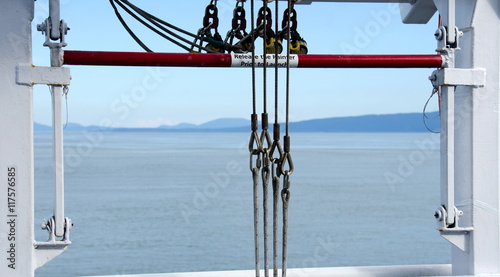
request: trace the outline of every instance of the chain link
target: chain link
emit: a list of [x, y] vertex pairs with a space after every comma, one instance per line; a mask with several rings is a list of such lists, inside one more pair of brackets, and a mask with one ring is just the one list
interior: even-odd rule
[[[212, 0], [209, 5], [205, 8], [205, 14], [203, 20], [203, 27], [199, 29], [197, 38], [194, 39], [193, 45], [190, 51], [194, 53], [194, 45], [197, 41], [199, 36], [200, 41], [207, 42], [206, 48], [212, 51], [217, 52], [224, 53], [225, 49], [224, 41], [218, 31], [219, 23], [218, 11], [217, 4], [217, 0]], [[197, 52], [202, 52], [199, 47]], [[213, 29], [214, 33], [211, 33]]]
[[[252, 45], [248, 39], [248, 35], [246, 30], [247, 26], [246, 13], [243, 2], [237, 2], [234, 11], [233, 10], [232, 28], [227, 34], [225, 41], [226, 48], [230, 51], [241, 53], [245, 53], [251, 50]], [[233, 44], [235, 38], [239, 39], [238, 43], [234, 45]], [[247, 38], [246, 40], [243, 39]]]
[[281, 39], [285, 39], [289, 41], [290, 49], [290, 54], [307, 54], [308, 50], [306, 41], [301, 37], [297, 30], [298, 23], [297, 18], [297, 11], [292, 7], [285, 10], [284, 12], [282, 24], [282, 30], [279, 35]]

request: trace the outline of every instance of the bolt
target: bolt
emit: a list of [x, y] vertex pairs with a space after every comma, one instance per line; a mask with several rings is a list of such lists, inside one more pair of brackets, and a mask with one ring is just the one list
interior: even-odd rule
[[434, 217], [437, 219], [435, 220], [442, 221], [443, 219], [442, 212], [439, 210], [437, 210], [434, 215]]
[[41, 225], [41, 229], [44, 230], [48, 229], [47, 228], [47, 224], [48, 224], [47, 220], [44, 220]]
[[442, 33], [441, 29], [437, 29], [434, 35], [436, 39], [437, 40], [439, 41], [443, 39], [443, 31]]
[[37, 24], [37, 30], [42, 32], [46, 31], [46, 24], [44, 23], [40, 24]]

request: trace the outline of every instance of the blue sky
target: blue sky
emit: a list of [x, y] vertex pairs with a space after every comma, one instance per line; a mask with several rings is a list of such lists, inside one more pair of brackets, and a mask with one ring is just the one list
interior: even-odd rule
[[[234, 117], [249, 118], [252, 111], [251, 94], [251, 70], [240, 68], [159, 68], [129, 67], [95, 67], [71, 66], [72, 82], [68, 98], [69, 121], [87, 125], [109, 124], [126, 127], [154, 127], [164, 124], [170, 125], [185, 122], [197, 124], [224, 117]], [[291, 69], [291, 90], [290, 117], [292, 121], [329, 117], [410, 112], [420, 112], [432, 89], [428, 77], [434, 69]], [[298, 30], [307, 42], [310, 54], [433, 54], [436, 46], [433, 34], [437, 27], [437, 15], [427, 25], [406, 25], [401, 23], [398, 4], [370, 4], [314, 3], [310, 5], [297, 5], [298, 21]], [[108, 1], [89, 1], [61, 0], [61, 13], [71, 29], [67, 35], [68, 50], [132, 51], [143, 51], [124, 30], [118, 21]], [[208, 0], [160, 1], [155, 0], [134, 0], [136, 5], [177, 26], [195, 33], [202, 25], [202, 20]], [[130, 25], [152, 50], [158, 52], [186, 52], [177, 46], [142, 28], [129, 18]], [[47, 87], [37, 86], [34, 91], [35, 121], [44, 124], [51, 123], [50, 93]], [[219, 31], [223, 37], [230, 28], [235, 0], [218, 0], [220, 24]], [[49, 50], [42, 46], [44, 38], [41, 33], [33, 31], [33, 64], [38, 65], [47, 65], [49, 60]], [[47, 17], [48, 0], [37, 0], [33, 28]], [[262, 72], [259, 68], [257, 72], [258, 114], [262, 112]], [[269, 96], [274, 95], [273, 71], [269, 71]], [[284, 94], [284, 70], [280, 74], [280, 94]], [[270, 96], [268, 109], [272, 115], [274, 99]], [[437, 110], [437, 101], [433, 101], [428, 110]], [[280, 118], [284, 118], [284, 102], [281, 101]], [[246, 8], [248, 19], [250, 15], [250, 6], [247, 0]], [[259, 8], [263, 1], [256, 1]], [[282, 9], [287, 2], [280, 2]]]

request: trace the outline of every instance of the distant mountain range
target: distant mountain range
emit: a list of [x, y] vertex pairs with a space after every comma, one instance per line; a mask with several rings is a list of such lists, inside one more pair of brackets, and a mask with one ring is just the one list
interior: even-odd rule
[[[293, 132], [429, 132], [424, 122], [422, 113], [402, 113], [398, 114], [372, 115], [318, 119], [302, 121], [290, 123], [290, 130]], [[250, 121], [246, 119], [236, 118], [223, 118], [204, 123], [199, 125], [183, 123], [173, 126], [164, 125], [154, 128], [105, 128], [97, 126], [84, 126], [74, 123], [67, 124], [65, 131], [98, 131], [121, 132], [246, 132], [250, 130]], [[426, 114], [430, 119], [424, 120], [428, 128], [434, 131], [439, 131], [439, 121], [438, 112], [433, 112]], [[36, 123], [34, 124], [34, 131], [50, 131], [52, 127]], [[270, 130], [272, 130], [272, 124], [270, 124]], [[282, 129], [285, 124], [281, 124]]]

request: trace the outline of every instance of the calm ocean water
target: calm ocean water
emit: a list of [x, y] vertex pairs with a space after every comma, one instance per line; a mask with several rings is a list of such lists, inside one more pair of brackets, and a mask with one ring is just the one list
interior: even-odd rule
[[[70, 236], [73, 243], [67, 251], [38, 271], [35, 276], [55, 277], [244, 269], [253, 269], [253, 219], [252, 186], [247, 146], [249, 133], [66, 133], [66, 214], [75, 224]], [[295, 171], [291, 178], [289, 249], [289, 267], [305, 267], [449, 263], [451, 246], [441, 238], [436, 230], [433, 214], [439, 203], [439, 136], [427, 133], [409, 134], [374, 134], [302, 133], [292, 135], [292, 149]], [[35, 148], [36, 226], [52, 214], [51, 163], [50, 133], [35, 133]], [[46, 240], [49, 236], [40, 229], [36, 234], [38, 240]]]

